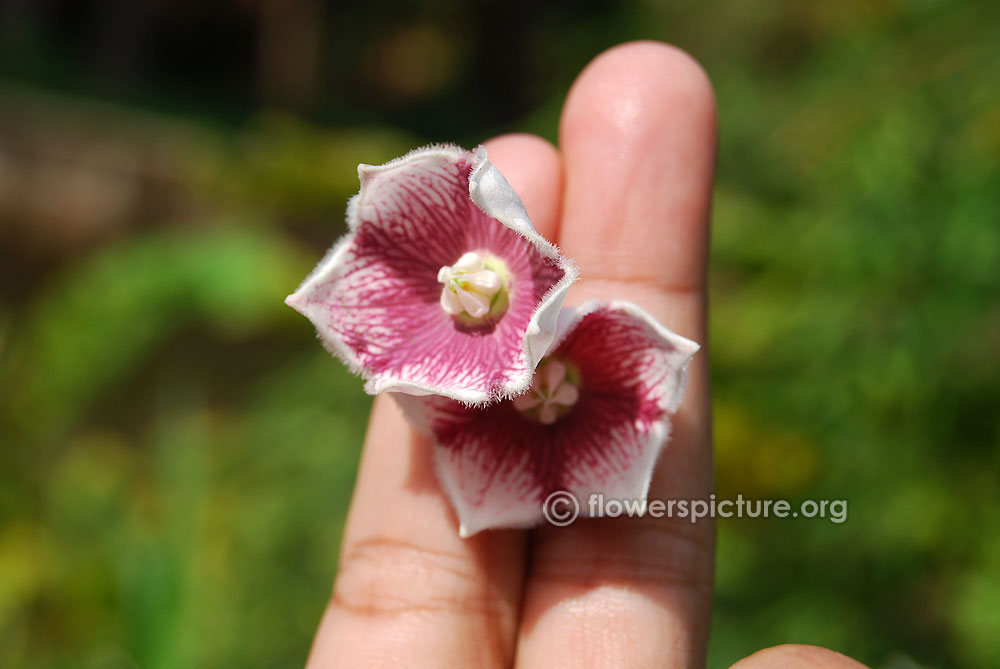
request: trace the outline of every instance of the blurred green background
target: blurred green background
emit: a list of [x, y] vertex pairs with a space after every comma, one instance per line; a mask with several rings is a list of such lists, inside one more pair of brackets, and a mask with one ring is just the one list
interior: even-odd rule
[[351, 376], [316, 343], [311, 326], [281, 303], [341, 232], [345, 201], [356, 189], [356, 163], [380, 163], [430, 140], [473, 145], [498, 132], [526, 129], [555, 140], [559, 106], [575, 74], [599, 51], [621, 41], [648, 37], [677, 43], [703, 62], [717, 87], [721, 136], [713, 236], [711, 337], [720, 496], [848, 499], [849, 520], [732, 520], [719, 523], [717, 598], [709, 665], [720, 668], [764, 646], [793, 641], [831, 646], [875, 667], [988, 667], [1000, 661], [1000, 53], [1000, 3], [945, 0], [574, 2], [571, 10], [526, 2], [370, 1], [347, 8], [319, 0], [132, 1], [0, 0], [0, 667], [286, 667], [302, 665], [330, 587], [369, 401]]

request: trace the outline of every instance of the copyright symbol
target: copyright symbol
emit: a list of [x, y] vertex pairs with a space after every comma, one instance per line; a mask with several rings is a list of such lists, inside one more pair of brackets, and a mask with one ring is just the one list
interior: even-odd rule
[[561, 527], [569, 525], [575, 521], [580, 511], [580, 506], [576, 497], [568, 491], [555, 491], [548, 495], [542, 505], [542, 512], [545, 519], [552, 525]]

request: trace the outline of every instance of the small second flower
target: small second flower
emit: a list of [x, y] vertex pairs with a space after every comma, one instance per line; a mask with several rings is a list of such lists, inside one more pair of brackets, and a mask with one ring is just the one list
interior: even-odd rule
[[582, 500], [595, 492], [618, 498], [645, 499], [656, 461], [670, 434], [670, 415], [678, 409], [682, 398], [687, 366], [699, 345], [668, 330], [637, 307], [627, 302], [590, 303], [578, 310], [564, 310], [553, 350], [540, 362], [530, 390], [514, 399], [475, 409], [440, 397], [396, 397], [412, 422], [435, 438], [434, 456], [437, 475], [458, 516], [463, 537], [491, 528], [532, 526], [542, 520], [542, 503], [552, 492], [567, 491]]

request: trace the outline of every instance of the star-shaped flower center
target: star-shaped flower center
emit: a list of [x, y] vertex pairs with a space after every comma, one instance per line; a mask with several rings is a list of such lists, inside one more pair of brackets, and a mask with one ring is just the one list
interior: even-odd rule
[[443, 284], [440, 303], [444, 311], [460, 320], [469, 324], [479, 324], [487, 319], [502, 315], [509, 305], [510, 273], [502, 260], [485, 253], [473, 251], [463, 254], [453, 265], [440, 267], [437, 279], [439, 283]]
[[517, 397], [513, 401], [514, 407], [527, 416], [547, 425], [554, 423], [571, 409], [579, 398], [579, 374], [575, 368], [560, 360], [551, 358], [542, 361], [537, 370], [531, 387], [526, 393]]

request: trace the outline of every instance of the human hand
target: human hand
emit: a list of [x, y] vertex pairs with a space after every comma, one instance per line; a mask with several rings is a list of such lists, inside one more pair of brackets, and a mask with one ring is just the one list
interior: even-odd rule
[[[572, 526], [483, 532], [465, 540], [458, 537], [456, 518], [435, 479], [428, 440], [412, 431], [394, 402], [383, 396], [375, 401], [347, 525], [333, 597], [320, 626], [309, 661], [309, 667], [421, 666], [560, 666], [704, 667], [712, 596], [714, 528], [711, 522], [664, 518], [579, 520]], [[566, 302], [574, 305], [591, 298], [632, 300], [672, 330], [705, 346], [708, 224], [716, 138], [714, 98], [707, 76], [690, 57], [664, 44], [638, 43], [619, 46], [601, 55], [583, 71], [570, 92], [561, 118], [559, 151], [537, 136], [509, 135], [486, 142], [490, 158], [521, 197], [537, 230], [577, 262], [582, 272]], [[713, 486], [707, 352], [704, 347], [691, 364], [686, 398], [673, 420], [673, 437], [657, 465], [649, 498], [708, 498]], [[782, 666], [787, 657], [795, 666], [860, 667], [833, 652], [801, 647], [779, 647], [743, 661], [741, 667]]]

